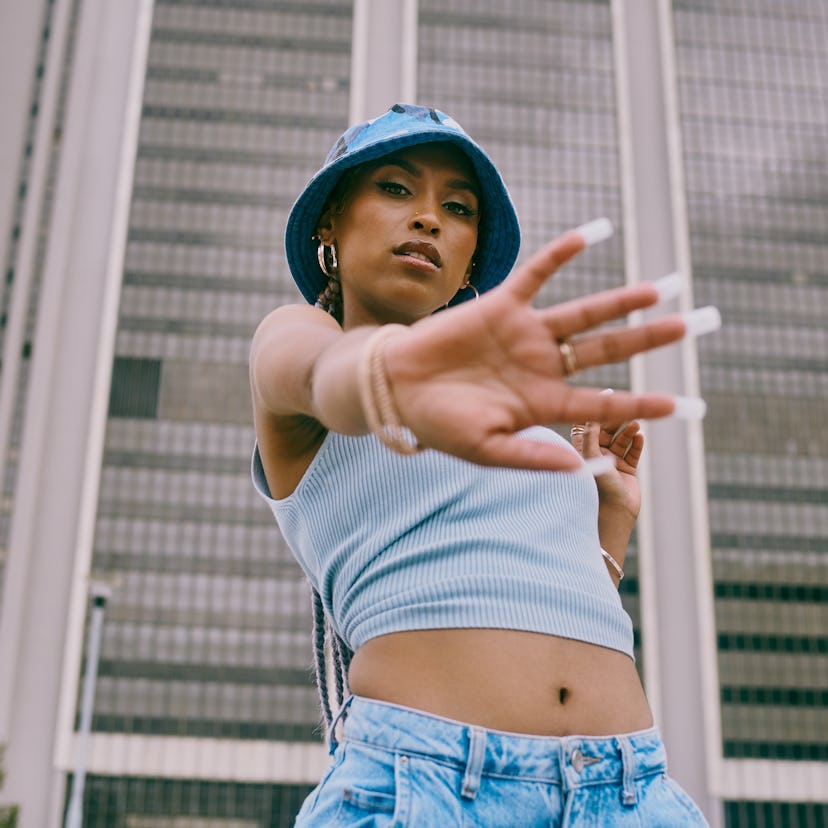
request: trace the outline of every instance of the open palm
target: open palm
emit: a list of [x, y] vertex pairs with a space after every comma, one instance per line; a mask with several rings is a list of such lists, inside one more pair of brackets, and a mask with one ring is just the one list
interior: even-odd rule
[[618, 393], [604, 396], [596, 389], [570, 386], [566, 381], [560, 343], [570, 339], [579, 370], [628, 358], [634, 354], [673, 342], [686, 332], [681, 317], [671, 316], [633, 328], [592, 329], [657, 302], [657, 291], [649, 283], [607, 291], [543, 309], [533, 308], [532, 300], [543, 283], [561, 266], [584, 248], [584, 240], [572, 231], [543, 248], [499, 286], [480, 298], [421, 320], [386, 345], [385, 363], [402, 420], [424, 446], [435, 448], [478, 463], [540, 469], [573, 469], [580, 463], [567, 448], [520, 439], [515, 433], [531, 425], [570, 422], [613, 422], [667, 416], [675, 406], [670, 395]]

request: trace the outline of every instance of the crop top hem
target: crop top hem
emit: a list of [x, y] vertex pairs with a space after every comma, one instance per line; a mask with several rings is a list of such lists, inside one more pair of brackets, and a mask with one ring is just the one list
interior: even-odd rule
[[[398, 595], [384, 607], [380, 601], [361, 613], [344, 613], [348, 618], [347, 628], [340, 631], [354, 651], [371, 639], [387, 633], [434, 629], [502, 629], [532, 632], [577, 640], [620, 651], [632, 657], [632, 625], [628, 615], [618, 612], [620, 599], [607, 602], [592, 594], [558, 584], [554, 588], [554, 603], [557, 611], [550, 611], [548, 605], [550, 595], [547, 588], [520, 577], [484, 574], [441, 579], [439, 583], [409, 589]], [[521, 591], [524, 600], [518, 604], [494, 600], [503, 594], [516, 589]], [[594, 619], [593, 627], [585, 631], [576, 621], [587, 610]]]

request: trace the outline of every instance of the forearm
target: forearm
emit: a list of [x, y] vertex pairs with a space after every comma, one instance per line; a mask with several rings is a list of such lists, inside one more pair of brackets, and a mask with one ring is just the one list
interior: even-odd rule
[[354, 435], [364, 434], [370, 431], [360, 397], [358, 376], [368, 339], [376, 331], [376, 327], [356, 328], [344, 334], [319, 353], [311, 367], [309, 381], [310, 414], [329, 429], [340, 433]]
[[[613, 508], [602, 505], [599, 510], [598, 523], [599, 538], [601, 546], [623, 569], [630, 539], [636, 518], [629, 510], [624, 507]], [[609, 562], [605, 562], [609, 573], [616, 585], [620, 582], [620, 578]]]

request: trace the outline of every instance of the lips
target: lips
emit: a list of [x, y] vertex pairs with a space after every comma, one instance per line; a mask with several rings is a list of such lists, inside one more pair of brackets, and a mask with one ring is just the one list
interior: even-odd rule
[[428, 242], [416, 240], [411, 240], [397, 247], [393, 251], [395, 255], [408, 256], [426, 261], [438, 268], [442, 267], [442, 262], [440, 254], [436, 247]]

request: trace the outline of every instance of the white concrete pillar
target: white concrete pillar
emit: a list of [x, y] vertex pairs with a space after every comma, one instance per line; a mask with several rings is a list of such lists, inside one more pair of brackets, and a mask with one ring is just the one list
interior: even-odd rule
[[[647, 447], [641, 472], [643, 503], [638, 529], [642, 646], [646, 689], [667, 747], [671, 773], [699, 803], [713, 828], [723, 825], [722, 804], [713, 793], [713, 779], [721, 757], [720, 721], [702, 424], [669, 419], [646, 424]], [[677, 270], [691, 276], [681, 150], [671, 0], [612, 0], [624, 217], [625, 268], [629, 282], [651, 280]], [[686, 341], [633, 359], [631, 377], [635, 392], [662, 391], [691, 396], [700, 394], [695, 341]], [[693, 307], [691, 283], [680, 299], [647, 314], [646, 318]]]
[[[8, 740], [3, 801], [20, 804], [21, 828], [57, 828], [63, 804], [64, 779], [54, 763], [59, 741], [71, 735], [79, 669], [88, 574], [131, 189], [153, 0], [81, 0], [76, 24], [66, 106], [59, 143], [52, 207], [48, 220], [32, 346], [0, 628], [0, 664], [7, 665], [0, 700], [0, 738]], [[53, 54], [47, 67], [52, 82], [64, 69], [61, 56], [69, 40], [67, 17], [70, 0], [56, 0]], [[54, 135], [39, 126], [34, 149], [40, 158], [51, 153]], [[36, 218], [22, 232], [37, 235], [43, 229]]]
[[417, 0], [355, 0], [354, 5], [349, 123], [353, 124], [380, 115], [395, 103], [415, 103], [417, 63]]

